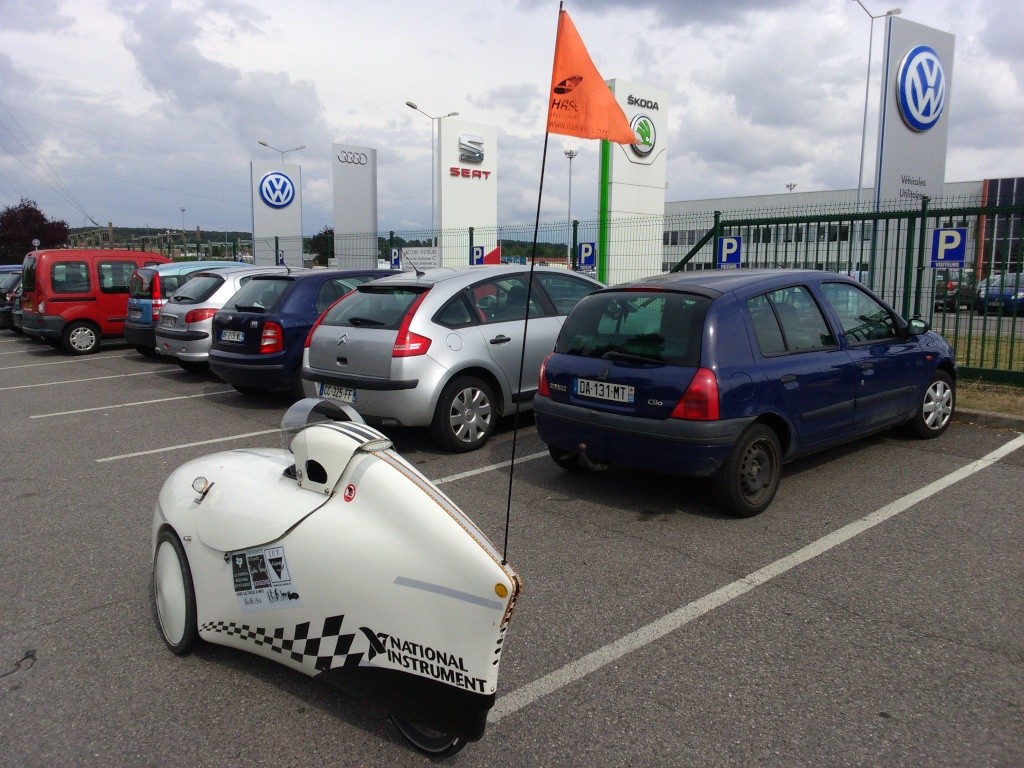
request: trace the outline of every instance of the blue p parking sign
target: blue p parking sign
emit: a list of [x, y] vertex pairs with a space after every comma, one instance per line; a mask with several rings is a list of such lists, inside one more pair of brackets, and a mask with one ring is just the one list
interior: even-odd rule
[[951, 228], [949, 229], [937, 229], [933, 231], [931, 255], [931, 268], [942, 267], [963, 268], [965, 262], [967, 238], [967, 229], [959, 228]]
[[577, 245], [577, 269], [582, 270], [594, 270], [596, 267], [596, 252], [595, 243], [591, 242], [582, 242]]
[[470, 250], [470, 265], [482, 265], [484, 261], [485, 250], [483, 246], [472, 246]]
[[390, 259], [391, 269], [401, 269], [400, 249], [396, 248], [391, 249]]
[[741, 262], [742, 242], [742, 237], [738, 236], [724, 236], [717, 239], [718, 264], [720, 267], [725, 266], [739, 266]]

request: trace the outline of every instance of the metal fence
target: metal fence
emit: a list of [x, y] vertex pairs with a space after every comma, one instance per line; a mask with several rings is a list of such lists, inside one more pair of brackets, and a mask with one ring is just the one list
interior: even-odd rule
[[[955, 345], [964, 376], [1024, 386], [1024, 231], [1024, 204], [989, 206], [976, 199], [920, 199], [890, 205], [884, 212], [872, 212], [851, 203], [825, 207], [688, 214], [539, 224], [535, 243], [533, 224], [462, 230], [413, 230], [307, 238], [268, 238], [234, 246], [231, 252], [240, 259], [254, 253], [257, 263], [276, 257], [295, 265], [379, 266], [389, 264], [393, 250], [428, 249], [439, 266], [468, 265], [473, 247], [492, 253], [499, 248], [502, 262], [551, 264], [577, 270], [578, 245], [592, 245], [598, 256], [594, 271], [598, 278], [609, 284], [667, 271], [718, 268], [719, 238], [740, 238], [740, 268], [809, 268], [853, 275], [906, 317], [923, 318]], [[953, 266], [932, 267], [933, 238], [938, 230], [956, 230], [964, 235], [964, 261]], [[989, 307], [978, 302], [978, 285], [995, 274], [999, 287], [1018, 299]], [[209, 259], [220, 250], [211, 243], [196, 243], [188, 250]]]
[[[663, 241], [666, 270], [717, 268], [719, 238], [740, 237], [741, 267], [810, 268], [853, 275], [905, 316], [925, 319], [954, 345], [965, 376], [1024, 386], [1024, 234], [1021, 230], [1024, 205], [989, 206], [923, 199], [913, 207], [876, 213], [854, 210], [767, 216], [762, 212], [721, 214], [712, 212], [710, 226], [692, 216], [667, 221]], [[935, 266], [936, 233], [954, 232], [963, 239], [964, 262]], [[986, 295], [1000, 299], [986, 301]]]

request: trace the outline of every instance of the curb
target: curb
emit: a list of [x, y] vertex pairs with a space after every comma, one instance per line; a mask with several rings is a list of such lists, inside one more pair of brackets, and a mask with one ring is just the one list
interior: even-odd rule
[[1024, 417], [1016, 416], [1007, 414], [968, 409], [958, 409], [954, 411], [953, 420], [958, 421], [963, 421], [981, 426], [1003, 429], [1008, 429], [1024, 433]]

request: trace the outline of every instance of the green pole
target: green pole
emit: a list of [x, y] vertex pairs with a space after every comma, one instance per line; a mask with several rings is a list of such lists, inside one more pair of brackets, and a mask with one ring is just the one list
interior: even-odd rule
[[925, 196], [922, 198], [921, 211], [921, 216], [920, 237], [918, 245], [918, 258], [915, 279], [914, 302], [914, 318], [921, 318], [921, 303], [924, 272], [925, 246], [927, 219], [930, 197]]

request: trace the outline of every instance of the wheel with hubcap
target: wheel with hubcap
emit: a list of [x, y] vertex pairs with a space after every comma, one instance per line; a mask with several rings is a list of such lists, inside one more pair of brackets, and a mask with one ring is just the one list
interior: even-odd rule
[[181, 655], [189, 653], [198, 638], [196, 601], [190, 568], [182, 545], [176, 534], [170, 530], [164, 530], [158, 538], [153, 565], [152, 589], [157, 622], [165, 642], [173, 653]]
[[416, 724], [392, 714], [390, 718], [407, 740], [420, 751], [435, 758], [452, 756], [465, 746], [466, 741], [461, 737], [452, 735]]
[[752, 517], [762, 512], [771, 502], [778, 488], [781, 475], [781, 450], [778, 437], [775, 432], [764, 424], [754, 423], [742, 433], [713, 479], [714, 498], [717, 504], [727, 511], [742, 517]]
[[466, 452], [478, 449], [484, 445], [496, 427], [497, 411], [494, 393], [489, 385], [476, 377], [467, 376], [454, 379], [446, 385], [440, 396], [430, 428], [432, 436], [439, 445], [453, 452]]
[[955, 410], [956, 395], [954, 381], [945, 371], [936, 371], [920, 402], [916, 413], [909, 423], [912, 434], [920, 439], [931, 439], [939, 436], [947, 429]]
[[62, 334], [62, 346], [70, 353], [76, 355], [82, 355], [94, 353], [99, 348], [100, 335], [98, 329], [91, 322], [79, 321], [67, 324]]

